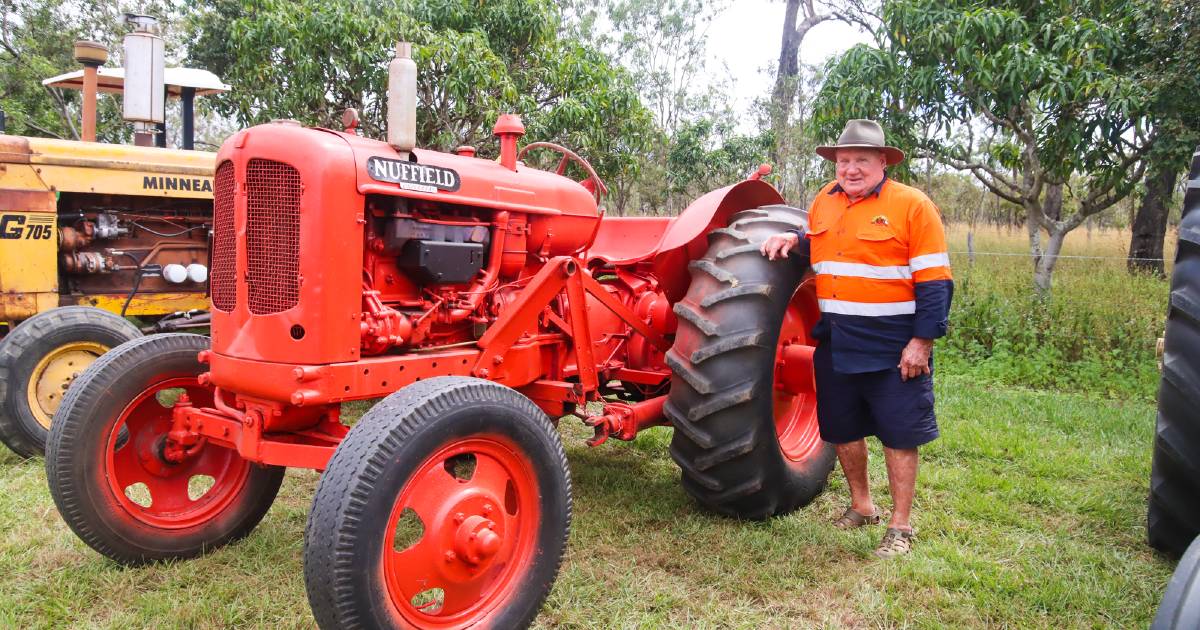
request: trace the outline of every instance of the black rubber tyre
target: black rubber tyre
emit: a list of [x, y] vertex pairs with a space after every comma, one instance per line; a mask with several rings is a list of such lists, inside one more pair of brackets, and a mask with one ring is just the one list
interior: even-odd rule
[[[141, 332], [125, 319], [102, 309], [82, 306], [68, 306], [45, 311], [21, 323], [0, 341], [0, 441], [22, 457], [41, 457], [44, 453], [48, 431], [47, 426], [55, 411], [53, 403], [47, 408], [30, 398], [37, 398], [30, 391], [30, 382], [36, 370], [41, 375], [47, 372], [42, 360], [52, 359], [55, 353], [76, 348], [61, 360], [73, 363], [81, 357], [84, 364], [76, 366], [80, 372], [104, 351], [141, 336]], [[61, 401], [64, 393], [56, 389], [50, 395]]]
[[[217, 509], [184, 519], [189, 508], [182, 509], [179, 517], [165, 516], [171, 527], [150, 523], [114, 490], [109, 480], [120, 472], [109, 467], [123, 449], [162, 438], [169, 427], [170, 407], [159, 401], [158, 416], [145, 426], [159, 428], [154, 432], [136, 430], [133, 434], [119, 423], [137, 403], [155, 400], [146, 395], [163, 383], [188, 382], [198, 390], [204, 390], [194, 379], [206, 369], [197, 361], [197, 353], [210, 347], [209, 338], [188, 334], [161, 334], [134, 340], [113, 349], [90, 366], [70, 388], [51, 429], [46, 456], [46, 469], [51, 496], [64, 520], [82, 540], [105, 556], [127, 566], [162, 560], [187, 558], [206, 553], [249, 534], [263, 518], [278, 492], [285, 470], [281, 467], [265, 467], [244, 461], [235, 452], [210, 444], [200, 450], [231, 464], [233, 483], [214, 486]], [[187, 468], [171, 469], [169, 463], [162, 467], [187, 473]], [[205, 505], [199, 497], [193, 505]]]
[[1193, 161], [1180, 229], [1165, 336], [1162, 372], [1150, 484], [1147, 528], [1149, 545], [1171, 555], [1179, 555], [1200, 532], [1200, 393], [1200, 178], [1200, 152]]
[[[320, 628], [465, 627], [523, 628], [532, 623], [554, 583], [564, 554], [571, 517], [571, 480], [561, 440], [545, 413], [515, 390], [483, 380], [463, 377], [439, 377], [407, 386], [372, 407], [338, 447], [319, 483], [306, 529], [304, 562], [307, 593], [316, 620]], [[441, 455], [480, 440], [500, 440], [514, 459], [505, 470], [526, 469], [519, 477], [536, 486], [536, 491], [517, 482], [512, 497], [504, 490], [503, 508], [495, 518], [525, 554], [475, 568], [481, 580], [475, 606], [449, 610], [451, 593], [462, 586], [453, 580], [462, 558], [436, 545], [468, 514], [476, 518], [472, 507], [476, 490], [470, 484], [485, 483], [497, 466], [483, 464], [488, 455], [480, 454], [470, 479], [444, 480], [452, 466]], [[410, 510], [407, 498], [420, 493], [433, 493], [429, 484], [451, 483], [450, 492], [437, 491], [435, 506], [410, 503], [422, 526], [420, 536], [396, 549], [392, 524], [399, 510]], [[414, 613], [409, 593], [392, 576], [397, 562], [422, 578], [408, 581], [422, 589], [444, 589], [446, 603]], [[419, 548], [435, 562], [407, 562], [392, 559]], [[515, 527], [514, 519], [533, 519]], [[492, 515], [490, 504], [482, 509]]]
[[1200, 538], [1197, 538], [1187, 549], [1166, 588], [1157, 613], [1150, 630], [1193, 630], [1200, 627]]
[[683, 488], [701, 504], [716, 511], [741, 518], [761, 519], [790, 512], [810, 503], [824, 488], [835, 461], [834, 448], [821, 442], [805, 460], [793, 461], [783, 453], [775, 425], [773, 395], [777, 346], [786, 309], [809, 268], [806, 241], [785, 261], [772, 262], [758, 252], [761, 243], [770, 235], [807, 225], [807, 212], [786, 206], [770, 206], [737, 213], [729, 227], [712, 231], [706, 256], [691, 263], [692, 280], [686, 297], [674, 307], [680, 324], [667, 360], [674, 373], [665, 412], [675, 428], [669, 452], [681, 469]]

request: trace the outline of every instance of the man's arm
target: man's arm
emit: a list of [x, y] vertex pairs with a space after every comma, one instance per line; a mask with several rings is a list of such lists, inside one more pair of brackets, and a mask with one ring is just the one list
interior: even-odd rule
[[939, 212], [931, 201], [917, 205], [909, 218], [909, 266], [912, 273], [916, 301], [913, 337], [902, 353], [899, 366], [902, 379], [912, 378], [929, 372], [929, 357], [934, 339], [944, 336], [947, 330], [949, 311], [953, 293], [953, 282], [943, 226]]

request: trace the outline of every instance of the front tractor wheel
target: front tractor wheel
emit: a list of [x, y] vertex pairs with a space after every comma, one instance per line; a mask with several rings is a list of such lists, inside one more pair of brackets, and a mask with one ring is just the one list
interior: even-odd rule
[[819, 316], [814, 286], [806, 255], [793, 254], [788, 260], [771, 262], [759, 253], [760, 244], [770, 235], [806, 225], [806, 212], [786, 206], [769, 206], [738, 213], [729, 227], [712, 231], [706, 256], [691, 263], [692, 281], [686, 297], [675, 306], [680, 325], [667, 359], [673, 371], [670, 394], [664, 410], [675, 429], [669, 451], [681, 470], [684, 489], [703, 505], [731, 516], [760, 519], [793, 511], [811, 502], [824, 488], [835, 461], [834, 449], [820, 439], [816, 415], [816, 400], [812, 360], [814, 342], [809, 333]]
[[528, 399], [508, 387], [470, 377], [440, 377], [412, 384], [381, 401], [362, 418], [337, 449], [321, 479], [307, 525], [304, 567], [309, 600], [320, 628], [522, 628], [531, 623], [548, 594], [561, 564], [571, 517], [571, 484], [563, 447], [547, 416]]
[[101, 355], [117, 345], [141, 336], [140, 331], [125, 319], [107, 311], [92, 307], [74, 306], [54, 309], [40, 313], [16, 326], [0, 343], [0, 441], [22, 457], [39, 457], [43, 455], [52, 420], [71, 383]]
[[197, 406], [213, 407], [213, 390], [199, 384], [197, 377], [203, 370], [196, 355], [210, 346], [208, 338], [187, 334], [165, 334], [139, 339], [115, 348], [93, 364], [70, 389], [50, 433], [45, 463], [51, 494], [62, 517], [80, 538], [105, 556], [125, 565], [197, 556], [249, 534], [266, 513], [281, 484], [284, 468], [254, 465], [232, 450], [202, 441], [198, 448], [189, 448], [182, 460], [171, 460], [164, 455], [175, 403], [184, 393]]

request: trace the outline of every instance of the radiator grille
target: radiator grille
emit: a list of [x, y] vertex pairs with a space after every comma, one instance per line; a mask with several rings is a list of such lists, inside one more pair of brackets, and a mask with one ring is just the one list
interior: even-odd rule
[[250, 312], [259, 315], [278, 313], [297, 306], [299, 296], [299, 227], [300, 179], [298, 171], [290, 165], [264, 159], [252, 159], [248, 162], [246, 177], [248, 210], [246, 247], [247, 253], [247, 286]]
[[225, 312], [232, 311], [236, 304], [236, 234], [234, 219], [234, 164], [226, 160], [216, 170], [214, 185], [214, 232], [211, 257], [210, 290], [214, 309]]

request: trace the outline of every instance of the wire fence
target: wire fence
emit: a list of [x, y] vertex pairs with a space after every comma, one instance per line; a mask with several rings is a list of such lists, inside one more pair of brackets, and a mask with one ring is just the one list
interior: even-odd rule
[[1037, 256], [1061, 259], [1106, 260], [1137, 261], [1156, 262], [1165, 262], [1168, 260], [1164, 258], [1128, 257], [1126, 256], [1106, 256], [1088, 255], [1044, 254], [1036, 255], [1032, 253], [1024, 252], [1008, 252], [970, 251], [965, 250], [961, 251], [953, 251], [947, 252], [952, 255], [1020, 257], [1028, 258]]

